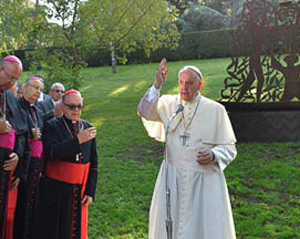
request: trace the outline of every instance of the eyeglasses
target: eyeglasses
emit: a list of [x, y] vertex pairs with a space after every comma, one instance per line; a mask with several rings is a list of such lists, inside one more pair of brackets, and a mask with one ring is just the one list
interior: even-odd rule
[[17, 81], [20, 79], [18, 78], [17, 78], [11, 75], [6, 71], [4, 67], [2, 67], [2, 69], [8, 78], [12, 81]]
[[50, 90], [56, 93], [64, 93], [64, 90], [54, 89]]
[[83, 109], [84, 107], [84, 105], [82, 104], [77, 105], [73, 104], [68, 104], [64, 103], [70, 110], [74, 111], [78, 109], [79, 110]]
[[28, 83], [26, 84], [32, 87], [38, 91], [43, 92], [44, 88], [42, 88], [38, 86], [36, 86]]

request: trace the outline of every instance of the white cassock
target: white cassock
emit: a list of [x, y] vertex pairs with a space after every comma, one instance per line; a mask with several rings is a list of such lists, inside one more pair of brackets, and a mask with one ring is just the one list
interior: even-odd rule
[[[173, 239], [236, 239], [231, 207], [225, 178], [223, 171], [236, 156], [237, 152], [235, 146], [236, 139], [226, 111], [222, 105], [199, 94], [192, 103], [181, 101], [179, 95], [165, 95], [158, 97], [159, 93], [153, 86], [142, 99], [138, 107], [138, 114], [142, 117], [144, 125], [150, 137], [153, 137], [160, 141], [165, 141], [165, 132], [169, 119], [180, 103], [184, 105], [184, 111], [177, 116], [170, 126], [167, 149], [168, 161], [168, 180], [171, 193], [171, 214], [173, 222]], [[149, 233], [149, 239], [166, 239], [166, 184], [165, 161], [163, 161], [155, 186], [150, 210]], [[215, 155], [216, 162], [203, 166], [196, 162], [198, 149], [211, 149]]]

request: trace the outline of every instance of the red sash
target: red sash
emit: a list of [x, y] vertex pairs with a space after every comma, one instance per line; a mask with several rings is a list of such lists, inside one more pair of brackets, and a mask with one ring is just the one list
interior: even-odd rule
[[4, 134], [0, 134], [0, 147], [3, 148], [11, 149], [11, 151], [14, 147], [15, 141], [15, 130], [13, 129], [8, 133]]
[[[16, 187], [14, 190], [10, 190], [10, 188], [8, 194], [7, 219], [6, 230], [5, 234], [5, 239], [13, 239], [14, 218], [17, 200], [18, 190]], [[10, 186], [13, 175], [15, 171], [16, 170], [12, 170], [11, 172], [10, 170], [9, 181], [9, 186]]]
[[[56, 160], [52, 160], [47, 162], [46, 172], [46, 176], [53, 179], [64, 182], [74, 184], [82, 184], [81, 198], [83, 198], [84, 194], [89, 173], [89, 171], [90, 163], [84, 164], [77, 164], [61, 161]], [[86, 206], [82, 204], [81, 207], [81, 239], [87, 239], [88, 211]]]
[[42, 141], [38, 140], [30, 140], [30, 154], [31, 156], [36, 158], [41, 159], [43, 148]]

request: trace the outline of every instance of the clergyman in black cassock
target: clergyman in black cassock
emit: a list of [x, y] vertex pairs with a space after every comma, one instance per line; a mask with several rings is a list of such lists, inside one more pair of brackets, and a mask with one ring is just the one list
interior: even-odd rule
[[24, 121], [25, 117], [11, 92], [7, 91], [9, 89], [17, 82], [22, 73], [22, 62], [15, 56], [5, 56], [0, 63], [0, 238], [4, 238], [8, 239], [12, 238], [13, 219], [16, 200], [17, 187], [20, 180], [26, 178], [26, 169], [23, 164], [29, 161], [25, 159], [26, 151], [28, 154], [28, 144], [26, 144], [27, 123]]
[[63, 95], [62, 102], [63, 116], [51, 119], [44, 124], [43, 137], [45, 164], [45, 175], [41, 183], [40, 202], [39, 206], [38, 221], [36, 228], [36, 239], [87, 239], [87, 209], [94, 199], [97, 181], [97, 156], [95, 136], [96, 136], [96, 129], [90, 125], [87, 121], [80, 119], [81, 111], [83, 105], [82, 98], [79, 92], [75, 90], [69, 90]]
[[20, 104], [27, 117], [29, 132], [30, 158], [27, 181], [21, 181], [18, 188], [18, 194], [17, 205], [15, 215], [14, 235], [14, 239], [32, 239], [33, 235], [33, 231], [35, 224], [37, 210], [36, 210], [38, 202], [39, 184], [43, 165], [42, 154], [42, 147], [41, 134], [43, 123], [42, 113], [35, 105], [35, 104], [41, 93], [44, 87], [42, 79], [38, 77], [30, 77], [24, 85], [23, 90], [23, 98], [19, 99]]

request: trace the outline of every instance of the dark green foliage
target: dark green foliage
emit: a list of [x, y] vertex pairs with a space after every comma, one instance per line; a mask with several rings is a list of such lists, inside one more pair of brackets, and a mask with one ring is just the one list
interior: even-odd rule
[[78, 88], [81, 84], [82, 79], [80, 76], [80, 70], [85, 66], [85, 62], [79, 62], [75, 63], [73, 58], [69, 51], [57, 48], [45, 49], [37, 51], [32, 51], [28, 52], [27, 59], [31, 59], [31, 63], [30, 68], [34, 73], [39, 70], [43, 70], [43, 76], [45, 80], [45, 86], [46, 90], [49, 90], [51, 85], [56, 82], [60, 82], [67, 88]]
[[164, 49], [159, 50], [154, 52], [152, 55], [153, 60], [156, 61], [164, 55], [170, 60], [175, 61], [180, 60], [184, 60], [201, 59], [210, 58], [227, 57], [232, 54], [232, 49], [234, 42], [233, 43], [234, 37], [233, 39], [234, 30], [221, 30], [219, 31], [212, 31], [194, 32], [182, 34], [182, 37], [178, 49], [174, 51], [168, 51]]
[[[179, 46], [176, 50], [172, 50], [164, 48], [161, 48], [151, 53], [151, 57], [147, 57], [144, 51], [140, 50], [127, 55], [128, 64], [139, 63], [158, 62], [164, 57], [170, 61], [191, 60], [199, 59], [212, 58], [227, 57], [232, 55], [234, 43], [234, 38], [235, 30], [219, 30], [217, 31], [209, 31], [195, 32], [185, 33], [181, 34], [181, 39], [179, 42]], [[88, 65], [91, 66], [97, 66], [101, 65], [103, 66], [110, 65], [110, 52], [103, 52], [94, 55], [95, 57], [87, 59]]]
[[189, 4], [188, 8], [184, 11], [184, 13], [179, 16], [178, 26], [180, 32], [202, 31], [213, 30], [218, 30], [227, 28], [230, 24], [230, 19], [228, 16], [224, 15], [219, 12], [218, 11], [206, 6], [203, 6], [199, 4]]

